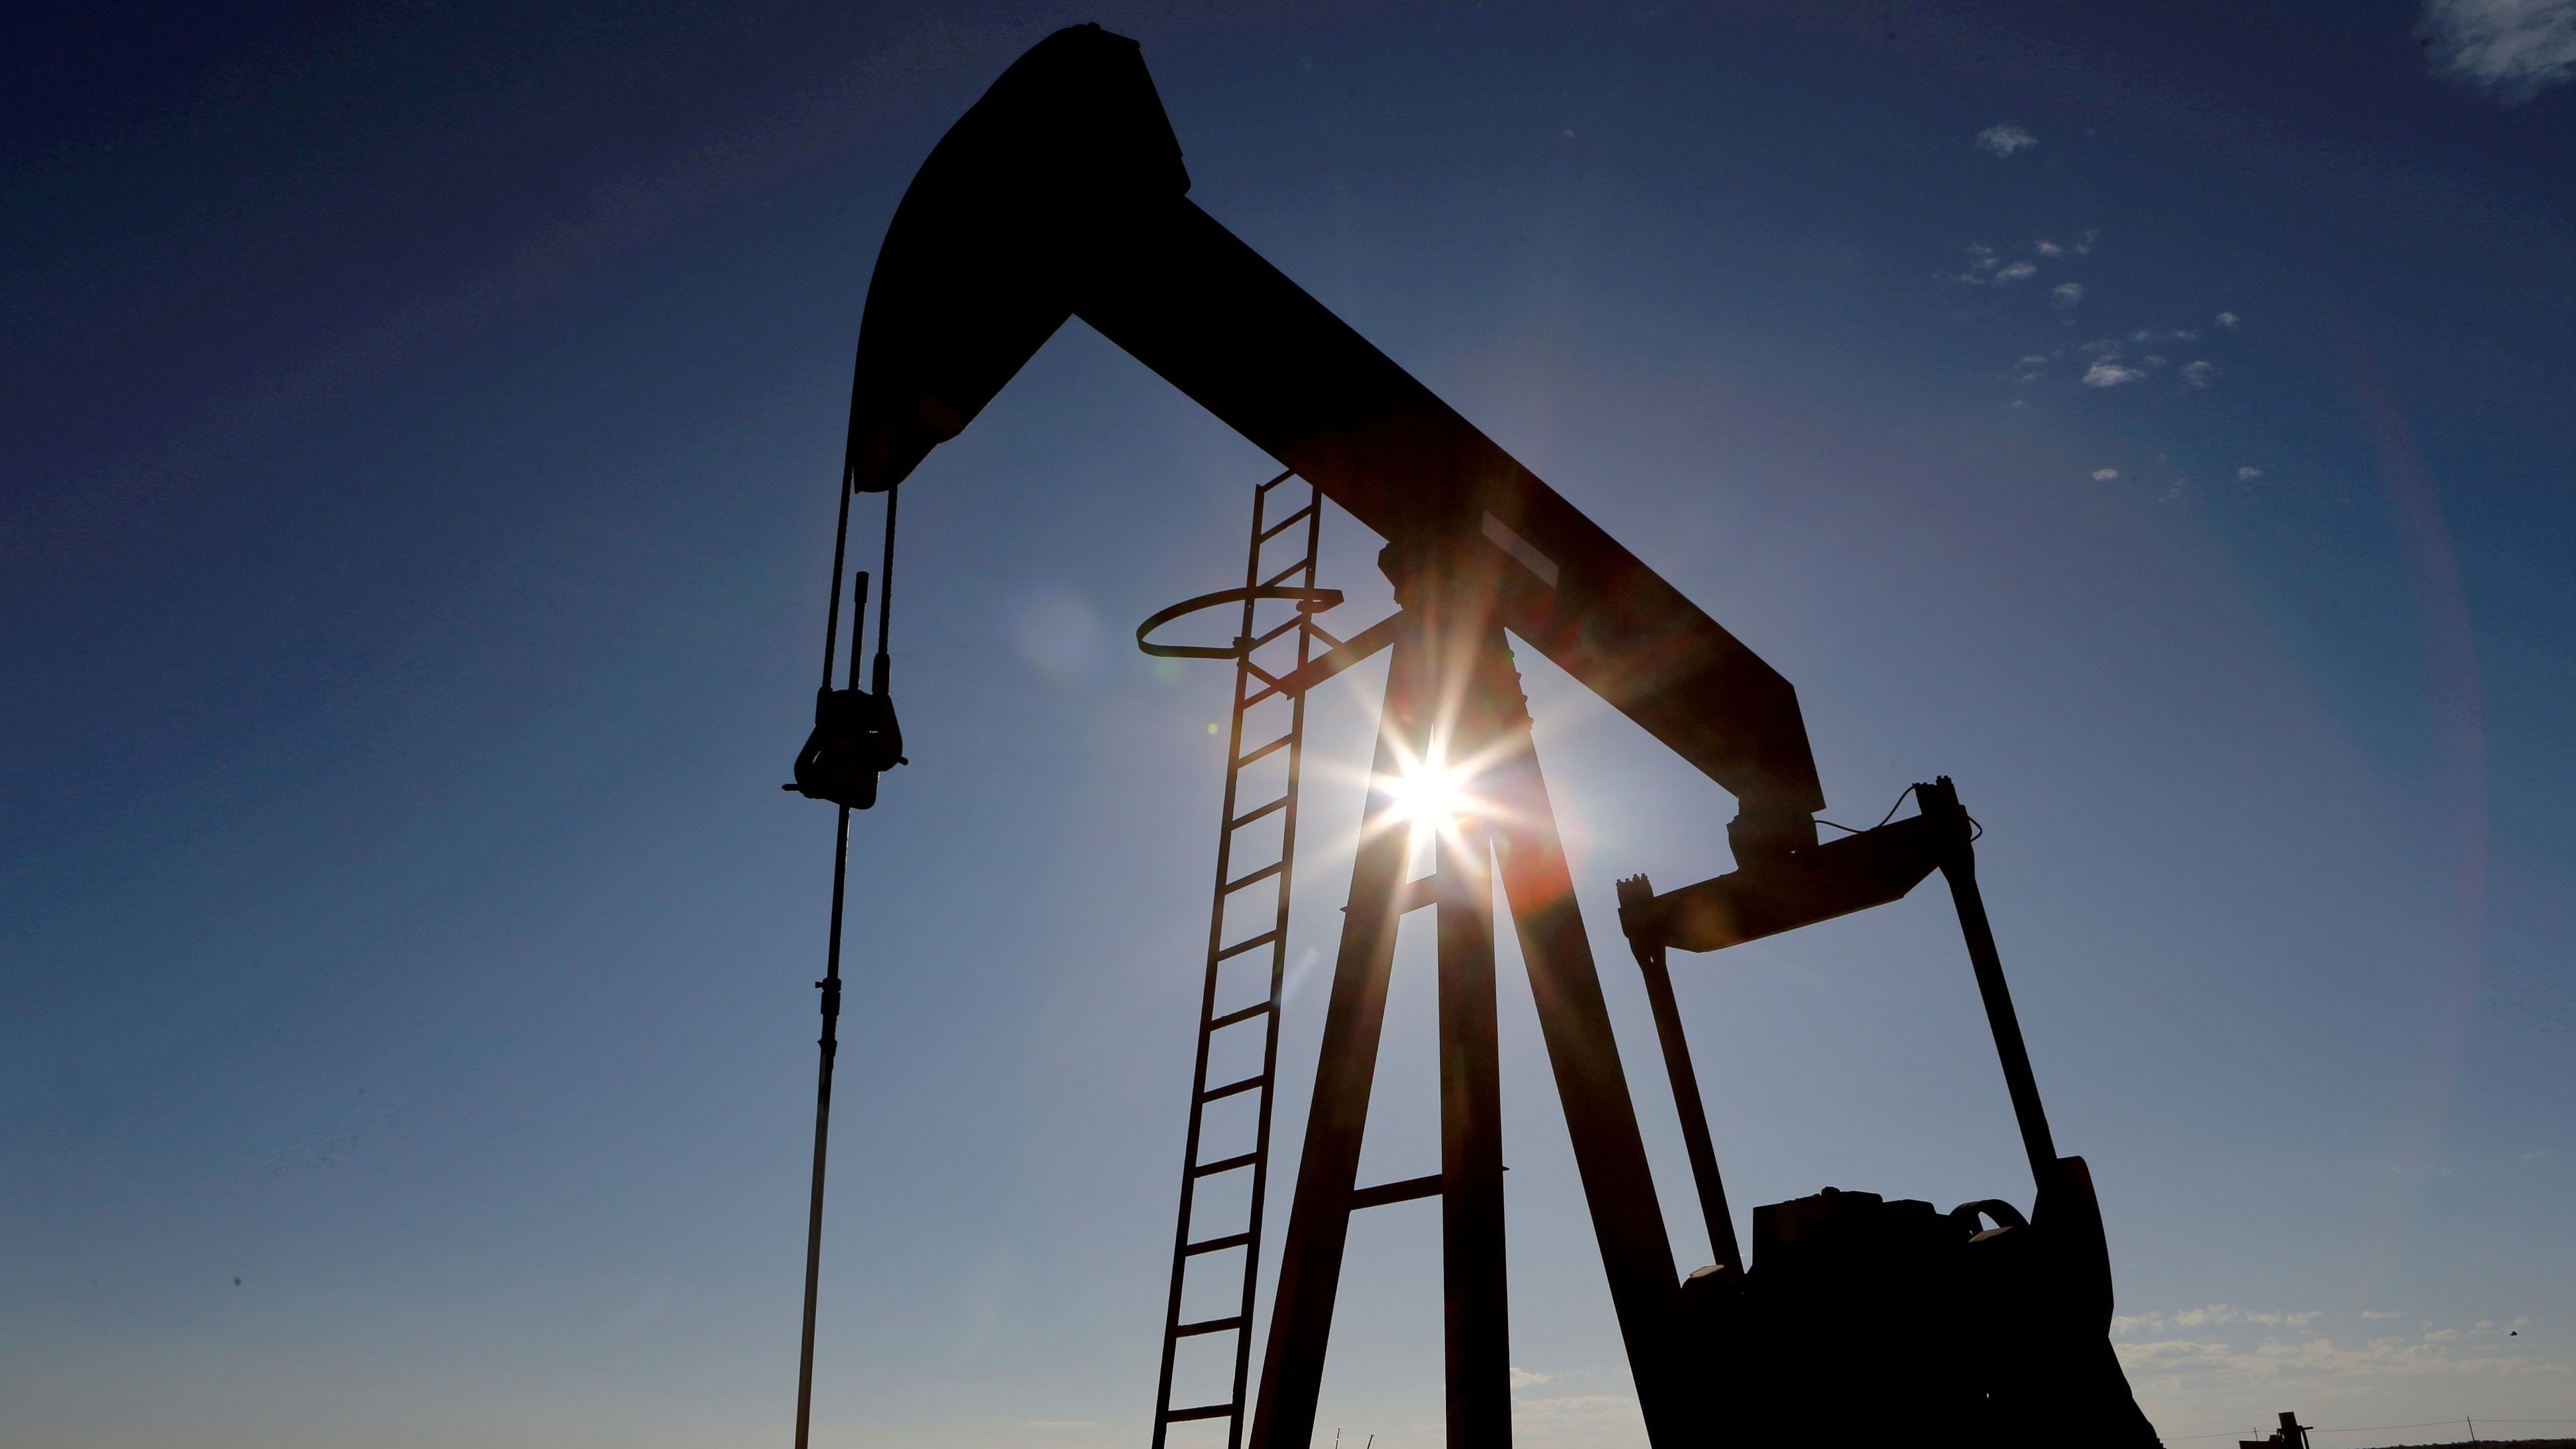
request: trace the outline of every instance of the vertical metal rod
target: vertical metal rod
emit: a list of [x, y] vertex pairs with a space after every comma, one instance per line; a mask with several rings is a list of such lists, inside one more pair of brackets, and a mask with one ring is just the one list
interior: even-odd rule
[[[844, 567], [852, 490], [845, 475], [839, 492], [838, 518], [827, 613], [827, 633], [822, 672], [822, 689], [830, 689], [837, 641], [840, 600], [839, 581]], [[854, 653], [856, 648], [854, 629]]]
[[[899, 487], [888, 489], [879, 582], [878, 634], [870, 690], [882, 697], [887, 692], [889, 677], [888, 633], [890, 628], [891, 593]], [[854, 624], [851, 678], [852, 688], [857, 684], [856, 656], [864, 634], [864, 619]], [[865, 599], [864, 573], [859, 598]]]
[[[815, 1343], [831, 1100], [837, 1049], [837, 1025], [842, 995], [841, 961], [851, 809], [843, 805], [838, 811], [825, 977], [815, 984], [821, 993], [818, 1079], [795, 1429], [795, 1449], [808, 1449], [814, 1348]], [[856, 686], [860, 654], [857, 642], [863, 633], [868, 573], [856, 574], [852, 649], [849, 656], [850, 687]], [[837, 615], [838, 589], [835, 585], [833, 613]], [[827, 688], [830, 650], [827, 642]]]
[[1545, 785], [1529, 735], [1529, 720], [1506, 653], [1496, 662], [1510, 693], [1494, 701], [1505, 717], [1497, 734], [1506, 745], [1480, 777], [1480, 792], [1493, 803], [1499, 871], [1512, 914], [1650, 1442], [1676, 1445], [1692, 1437], [1692, 1418], [1679, 1394], [1671, 1354], [1679, 1287], [1673, 1255], [1602, 990]]
[[1491, 836], [1482, 822], [1469, 818], [1435, 835], [1435, 859], [1442, 1148], [1442, 1200], [1447, 1444], [1459, 1446], [1502, 1446], [1511, 1442], [1510, 1371], [1501, 1116], [1495, 983], [1494, 897]]
[[1951, 889], [1970, 960], [1987, 1015], [2018, 1126], [2037, 1187], [2044, 1192], [2058, 1179], [2058, 1158], [1977, 880], [1970, 825], [1947, 776], [1916, 790], [1925, 814], [1949, 820], [1950, 848], [1944, 853], [1941, 869]]
[[1387, 990], [1411, 849], [1389, 787], [1407, 756], [1421, 751], [1417, 682], [1422, 646], [1419, 627], [1409, 620], [1392, 645], [1387, 690], [1320, 1050], [1316, 1078], [1279, 1269], [1251, 1439], [1252, 1449], [1305, 1449], [1313, 1437], [1322, 1372], [1349, 1229], [1350, 1206], [1384, 1023]]
[[1638, 942], [1635, 949], [1658, 1032], [1693, 1173], [1695, 1187], [1716, 1262], [1737, 1275], [1744, 1271], [1740, 1246], [1724, 1192], [1700, 1086], [1697, 1081], [1667, 965], [1667, 950], [1663, 945]]

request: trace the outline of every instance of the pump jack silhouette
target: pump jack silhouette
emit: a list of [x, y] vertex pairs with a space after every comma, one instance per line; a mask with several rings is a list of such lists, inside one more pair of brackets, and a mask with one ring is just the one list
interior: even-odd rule
[[[1260, 690], [1292, 699], [1379, 649], [1392, 650], [1373, 784], [1356, 857], [1255, 1402], [1245, 1415], [1251, 1276], [1240, 1317], [1180, 1325], [1177, 1276], [1189, 1256], [1221, 1246], [1257, 1253], [1256, 1232], [1193, 1245], [1183, 1221], [1155, 1444], [1175, 1421], [1226, 1418], [1229, 1444], [1281, 1449], [1310, 1443], [1351, 1213], [1376, 1203], [1436, 1195], [1442, 1204], [1448, 1443], [1501, 1446], [1511, 1435], [1494, 971], [1494, 887], [1509, 904], [1648, 1435], [1658, 1447], [1812, 1437], [1811, 1416], [1865, 1417], [1918, 1442], [2063, 1442], [2071, 1424], [2103, 1446], [2156, 1444], [2109, 1348], [2110, 1262], [2089, 1172], [2054, 1147], [1975, 880], [1972, 825], [1947, 778], [1915, 787], [1920, 814], [1821, 845], [1814, 816], [1825, 805], [1795, 692], [1785, 679], [1458, 414], [1188, 200], [1181, 153], [1134, 42], [1084, 25], [1051, 35], [1015, 63], [932, 151], [894, 215], [873, 277], [858, 346], [843, 487], [887, 492], [969, 422], [1067, 318], [1078, 316], [1381, 535], [1399, 612], [1346, 642], [1328, 636]], [[1710, 951], [1899, 899], [1937, 870], [1949, 883], [2037, 1189], [2030, 1217], [1995, 1199], [1939, 1214], [1929, 1204], [1834, 1192], [1755, 1209], [1755, 1262], [1740, 1253], [1666, 970], [1669, 950]], [[1734, 797], [1733, 872], [1660, 895], [1640, 876], [1620, 883], [1621, 922], [1648, 986], [1718, 1264], [1679, 1277], [1505, 632], [1543, 653]], [[1399, 920], [1422, 904], [1436, 910], [1442, 1166], [1436, 1177], [1364, 1189], [1355, 1182]], [[1414, 881], [1392, 782], [1405, 761], [1430, 757], [1472, 768], [1475, 803], [1438, 841], [1434, 874]], [[1177, 1409], [1169, 1400], [1170, 1345], [1179, 1334], [1237, 1334], [1233, 1400]], [[830, 738], [833, 729], [891, 731], [880, 664], [877, 726], [855, 709], [821, 711], [805, 759], [893, 760], [898, 741]], [[1303, 620], [1337, 600], [1313, 588], [1310, 542], [1304, 589], [1248, 588], [1191, 602], [1245, 605], [1245, 635], [1229, 648], [1181, 650], [1249, 661], [1253, 602], [1296, 596]], [[1254, 1153], [1189, 1167], [1190, 1178], [1266, 1164], [1265, 1139]]]

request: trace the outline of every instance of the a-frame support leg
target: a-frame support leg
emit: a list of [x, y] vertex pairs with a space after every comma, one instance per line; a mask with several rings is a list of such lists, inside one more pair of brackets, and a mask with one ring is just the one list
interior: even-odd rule
[[1481, 822], [1467, 818], [1438, 836], [1435, 848], [1442, 1147], [1444, 1304], [1447, 1444], [1503, 1447], [1511, 1441], [1506, 1251], [1495, 972], [1494, 888], [1491, 839]]
[[1475, 793], [1489, 804], [1501, 881], [1512, 915], [1650, 1441], [1664, 1446], [1684, 1442], [1688, 1417], [1671, 1354], [1679, 1299], [1677, 1269], [1568, 864], [1532, 742], [1524, 697], [1498, 629], [1494, 631], [1476, 696], [1492, 708], [1491, 735], [1476, 777]]
[[1252, 1449], [1304, 1449], [1311, 1443], [1328, 1340], [1348, 1234], [1348, 1222], [1382, 1034], [1389, 978], [1410, 868], [1411, 842], [1391, 789], [1405, 759], [1421, 750], [1418, 676], [1424, 662], [1418, 629], [1406, 628], [1392, 645], [1388, 684], [1321, 1044], [1314, 1089], [1283, 1246], [1250, 1441]]
[[[1419, 899], [1407, 880], [1416, 836], [1386, 785], [1433, 752], [1442, 727], [1424, 703], [1446, 694], [1427, 676], [1432, 664], [1418, 628], [1408, 628], [1395, 645], [1368, 810], [1365, 816], [1279, 1278], [1252, 1437], [1255, 1449], [1310, 1443], [1345, 1246], [1399, 920]], [[1437, 835], [1428, 902], [1436, 907], [1442, 1139], [1441, 1174], [1448, 1443], [1499, 1448], [1510, 1441], [1509, 1365], [1491, 841], [1483, 823], [1470, 820]]]
[[1447, 761], [1471, 767], [1472, 813], [1441, 841], [1433, 882], [1439, 925], [1444, 1234], [1449, 1444], [1498, 1447], [1510, 1443], [1508, 1337], [1493, 955], [1496, 875], [1509, 903], [1651, 1440], [1679, 1443], [1687, 1421], [1670, 1352], [1679, 1293], [1674, 1260], [1562, 844], [1532, 745], [1526, 706], [1499, 627], [1478, 628], [1435, 680], [1429, 642], [1417, 627], [1398, 636], [1306, 1135], [1281, 1266], [1252, 1437], [1253, 1449], [1291, 1449], [1311, 1442], [1380, 1039], [1397, 926], [1406, 908], [1412, 840], [1387, 783], [1430, 750], [1435, 726]]

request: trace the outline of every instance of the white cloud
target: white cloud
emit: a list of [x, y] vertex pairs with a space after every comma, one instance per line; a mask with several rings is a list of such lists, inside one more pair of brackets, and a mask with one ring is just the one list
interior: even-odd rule
[[[1596, 1445], [1605, 1442], [1629, 1442], [1639, 1419], [1636, 1399], [1624, 1393], [1580, 1393], [1581, 1382], [1599, 1378], [1598, 1370], [1582, 1369], [1545, 1373], [1514, 1367], [1511, 1371], [1513, 1426], [1516, 1439], [1536, 1444]], [[1544, 1397], [1522, 1395], [1519, 1391], [1544, 1384], [1558, 1385], [1555, 1394]]]
[[1981, 285], [1989, 282], [2001, 263], [2000, 254], [1992, 247], [1983, 243], [1971, 244], [1966, 250], [1969, 260], [1967, 270], [1948, 279], [1971, 285]]
[[2063, 308], [2070, 308], [2078, 304], [2084, 295], [2085, 289], [2082, 284], [2070, 281], [2058, 284], [2052, 288], [2053, 305]]
[[2223, 311], [2214, 318], [2216, 324], [2224, 328], [2234, 328], [2240, 320], [2238, 316], [2231, 311]]
[[2205, 388], [2210, 385], [2216, 371], [2215, 365], [2203, 360], [2197, 360], [2183, 366], [2179, 372], [2188, 386], [2195, 388]]
[[2107, 388], [2143, 380], [2147, 374], [2141, 370], [2122, 366], [2113, 357], [2101, 357], [2093, 362], [2082, 378], [2084, 385], [2097, 388]]
[[1561, 1441], [1590, 1445], [1614, 1438], [1627, 1438], [1620, 1432], [1634, 1424], [1639, 1414], [1635, 1399], [1622, 1395], [1601, 1394], [1539, 1399], [1517, 1399], [1512, 1403], [1514, 1437], [1539, 1442]]
[[[2362, 1310], [2350, 1316], [2374, 1325], [2342, 1338], [2319, 1327], [2330, 1315], [2317, 1312], [2246, 1311], [2226, 1304], [2125, 1316], [2113, 1320], [2115, 1346], [2141, 1402], [2152, 1416], [2182, 1412], [2201, 1418], [2266, 1409], [2285, 1392], [2325, 1401], [2386, 1392], [2395, 1379], [2569, 1382], [2576, 1365], [2538, 1356], [2512, 1333], [2517, 1325], [2482, 1320], [2465, 1329], [2423, 1324], [2415, 1335], [2388, 1332], [2384, 1322], [2408, 1316], [2395, 1310]], [[2250, 1345], [2227, 1326], [2257, 1329]]]
[[2508, 104], [2529, 100], [2541, 90], [2576, 78], [2576, 0], [2428, 0], [2417, 32], [2429, 40], [2436, 63], [2451, 77], [2490, 91]]
[[2546, 1148], [2538, 1148], [2521, 1154], [2523, 1161], [2538, 1161], [2548, 1159], [2554, 1155], [2552, 1149]]
[[2054, 258], [2065, 254], [2066, 248], [2047, 238], [2039, 238], [2035, 244], [2035, 250], [2042, 256]]
[[2264, 471], [2261, 467], [2247, 466], [2241, 466], [2236, 471], [2236, 476], [2239, 481], [2251, 482], [2261, 479], [2264, 475]]
[[[2093, 481], [2100, 482], [2106, 482], [2116, 480], [2120, 475], [2117, 469], [2105, 467], [2096, 470], [2090, 475]], [[2136, 1320], [2118, 1320], [2118, 1322], [2133, 1322]]]
[[2001, 268], [1995, 275], [1995, 279], [1998, 284], [2025, 279], [2035, 274], [2037, 270], [2036, 264], [2026, 261], [2016, 261]]
[[1998, 123], [1978, 134], [1976, 145], [2000, 158], [2008, 157], [2021, 149], [2037, 145], [2038, 139], [2025, 128], [2013, 123]]

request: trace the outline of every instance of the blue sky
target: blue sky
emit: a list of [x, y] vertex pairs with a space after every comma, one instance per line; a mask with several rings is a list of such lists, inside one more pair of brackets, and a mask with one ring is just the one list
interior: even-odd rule
[[[2570, 982], [2576, 392], [2576, 15], [2560, 0], [2443, 0], [2442, 5], [2090, 7], [1940, 5], [623, 7], [613, 20], [498, 6], [138, 8], [43, 17], [10, 47], [0, 570], [0, 1439], [39, 1445], [773, 1445], [789, 1422], [830, 811], [775, 789], [805, 729], [853, 335], [878, 237], [920, 157], [1011, 57], [1057, 26], [1091, 18], [1139, 39], [1187, 153], [1196, 198], [1726, 623], [1799, 686], [1834, 818], [1865, 825], [1911, 780], [1948, 772], [1987, 828], [1982, 872], [2057, 1133], [2102, 1185], [2132, 1380], [2169, 1442], [2302, 1413], [2333, 1447], [2427, 1438], [2368, 1426], [2576, 1417], [2576, 986]], [[1155, 668], [1124, 643], [1147, 612], [1228, 581], [1262, 457], [1077, 324], [907, 489], [896, 675], [914, 760], [860, 825], [817, 1400], [820, 1443], [1132, 1444], [1150, 1408], [1219, 770], [1220, 670]], [[1942, 1202], [2026, 1191], [2000, 1083], [1944, 907], [1934, 896], [1677, 968], [1738, 1212], [1832, 1184]], [[1680, 1254], [1706, 1260], [1642, 999], [1609, 927], [1612, 878], [1718, 871], [1729, 802], [1572, 683], [1533, 661], [1529, 688]], [[1536, 1445], [1642, 1443], [1524, 986], [1504, 972], [1503, 1014], [1519, 1436]], [[1362, 1220], [1322, 1420], [1396, 1449], [1438, 1440], [1435, 1213], [1417, 1204]], [[1373, 680], [1318, 699], [1294, 956], [1330, 953]], [[1422, 943], [1406, 938], [1364, 1177], [1437, 1163]], [[1358, 623], [1384, 607], [1367, 537], [1342, 520], [1324, 562]], [[1290, 1081], [1310, 1068], [1321, 994], [1304, 969], [1287, 1007]]]

